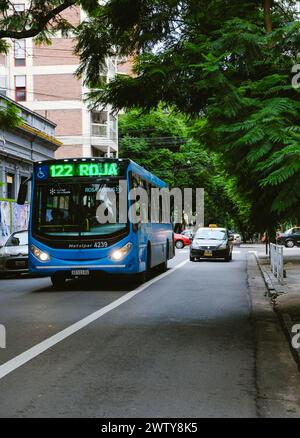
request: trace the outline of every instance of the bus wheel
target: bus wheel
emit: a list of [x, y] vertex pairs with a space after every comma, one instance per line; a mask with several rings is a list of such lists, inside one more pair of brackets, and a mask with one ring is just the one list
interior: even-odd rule
[[66, 278], [63, 276], [56, 275], [52, 275], [51, 277], [51, 281], [54, 288], [57, 289], [61, 289], [65, 287]]
[[160, 271], [163, 273], [167, 271], [168, 267], [169, 251], [169, 243], [167, 240], [166, 249], [166, 254], [164, 262], [160, 265]]
[[139, 280], [143, 283], [149, 280], [151, 275], [151, 248], [149, 244], [148, 244], [147, 248], [146, 261], [146, 270], [140, 273], [139, 276]]

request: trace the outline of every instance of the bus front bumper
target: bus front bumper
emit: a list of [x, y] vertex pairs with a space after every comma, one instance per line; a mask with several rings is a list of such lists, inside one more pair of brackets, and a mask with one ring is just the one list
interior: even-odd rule
[[84, 260], [76, 261], [53, 259], [53, 258], [48, 262], [40, 262], [31, 254], [29, 258], [29, 271], [34, 274], [41, 276], [51, 276], [55, 274], [60, 274], [66, 278], [69, 278], [81, 276], [88, 276], [97, 273], [125, 274], [136, 273], [137, 266], [134, 262], [133, 256], [129, 255], [122, 260], [115, 262], [108, 258], [103, 258], [99, 260]]

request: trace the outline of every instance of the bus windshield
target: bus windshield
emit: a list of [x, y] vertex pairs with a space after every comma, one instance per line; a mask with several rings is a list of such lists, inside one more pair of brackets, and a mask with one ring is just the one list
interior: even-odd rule
[[[33, 228], [36, 233], [49, 237], [61, 239], [71, 237], [92, 238], [115, 235], [126, 230], [127, 223], [119, 223], [119, 192], [122, 187], [126, 187], [126, 180], [122, 181], [122, 185], [120, 185], [119, 179], [106, 179], [88, 182], [78, 181], [74, 182], [56, 182], [37, 185], [35, 194]], [[105, 213], [110, 218], [108, 223], [100, 219], [99, 210], [100, 205]], [[117, 202], [112, 202], [114, 197]]]

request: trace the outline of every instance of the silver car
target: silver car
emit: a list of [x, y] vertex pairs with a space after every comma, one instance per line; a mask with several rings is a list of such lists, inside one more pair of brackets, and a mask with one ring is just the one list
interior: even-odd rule
[[27, 229], [23, 231], [15, 232], [7, 239], [3, 246], [0, 246], [0, 276], [3, 276], [7, 274], [22, 273], [28, 272], [28, 234]]

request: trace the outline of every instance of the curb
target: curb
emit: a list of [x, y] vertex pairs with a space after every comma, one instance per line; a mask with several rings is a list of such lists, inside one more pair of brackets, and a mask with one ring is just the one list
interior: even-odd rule
[[266, 286], [267, 290], [266, 296], [271, 297], [271, 304], [273, 308], [274, 312], [278, 318], [282, 329], [288, 341], [290, 350], [300, 372], [300, 348], [298, 349], [293, 348], [292, 343], [292, 330], [293, 322], [289, 314], [280, 312], [276, 307], [276, 298], [280, 295], [287, 293], [285, 290], [278, 285], [274, 285], [271, 277], [267, 271], [265, 271], [259, 261], [259, 257], [255, 254], [258, 266], [260, 270]]
[[266, 281], [256, 256], [254, 254], [247, 256], [247, 274], [251, 309], [250, 318], [253, 324], [255, 343], [255, 375], [257, 392], [256, 399], [258, 417], [279, 418], [300, 418], [300, 378], [299, 369], [290, 350], [291, 344], [287, 346], [287, 338], [282, 326], [282, 323], [274, 309], [267, 287]]
[[287, 313], [282, 313], [276, 309], [276, 306], [274, 306], [274, 310], [278, 318], [289, 343], [290, 349], [293, 356], [298, 367], [299, 372], [300, 370], [300, 348], [297, 349], [293, 348], [292, 343], [292, 333], [291, 329], [294, 324], [289, 314]]
[[277, 285], [277, 288], [274, 284], [270, 275], [267, 271], [263, 269], [263, 265], [260, 262], [260, 260], [256, 252], [255, 254], [256, 260], [262, 276], [264, 280], [267, 290], [265, 296], [267, 296], [273, 299], [275, 298], [282, 293], [284, 293]]

